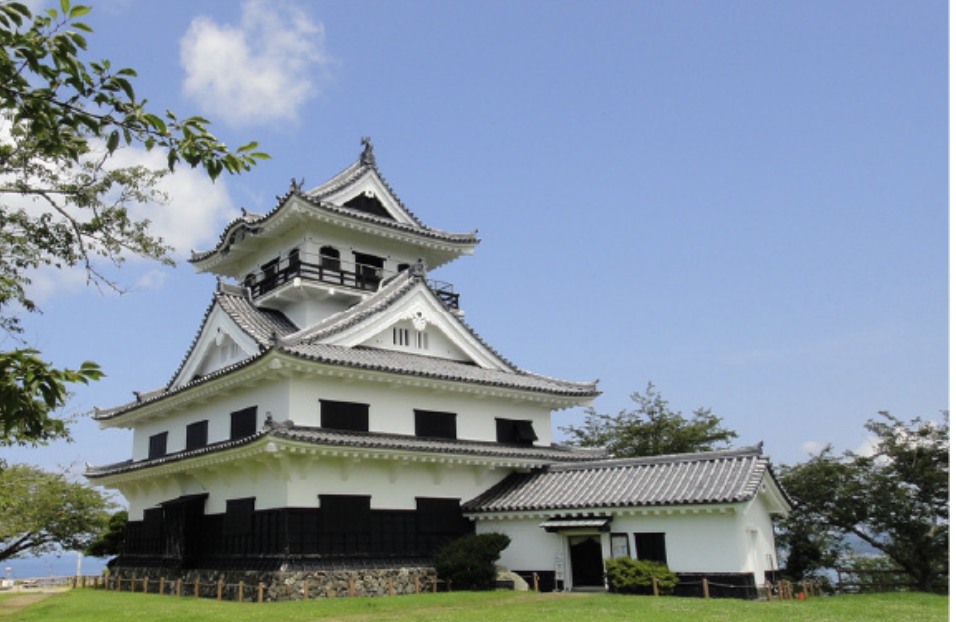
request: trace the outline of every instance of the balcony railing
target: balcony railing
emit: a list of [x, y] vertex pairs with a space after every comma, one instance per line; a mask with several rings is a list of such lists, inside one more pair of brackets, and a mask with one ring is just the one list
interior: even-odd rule
[[[307, 261], [294, 254], [288, 257], [268, 263], [261, 270], [246, 277], [243, 285], [251, 290], [253, 298], [257, 298], [298, 278], [304, 281], [327, 284], [361, 291], [372, 292], [376, 291], [383, 280], [398, 273], [387, 271], [381, 267], [362, 263], [346, 261], [335, 257], [319, 255], [316, 261]], [[440, 300], [451, 310], [459, 310], [459, 295], [450, 283], [429, 279], [427, 283]]]

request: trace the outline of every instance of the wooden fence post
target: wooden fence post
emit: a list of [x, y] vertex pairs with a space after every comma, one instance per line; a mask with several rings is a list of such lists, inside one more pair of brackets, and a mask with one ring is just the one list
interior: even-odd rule
[[657, 577], [653, 576], [652, 577], [652, 586], [653, 596], [658, 597], [659, 595], [659, 588], [658, 581]]
[[148, 583], [149, 579], [147, 575], [146, 577], [143, 578], [143, 593], [146, 594], [148, 593]]
[[433, 593], [437, 593], [437, 574], [436, 576], [432, 578], [432, 589]]
[[223, 580], [221, 579], [217, 581], [217, 601], [222, 601], [223, 587]]
[[161, 595], [165, 595], [165, 579], [164, 577], [160, 577], [159, 582], [159, 594]]
[[264, 583], [260, 581], [258, 584], [258, 601], [260, 604], [263, 602], [264, 590]]
[[355, 592], [354, 577], [350, 576], [348, 586], [348, 592], [349, 598], [354, 598], [355, 596]]
[[180, 598], [182, 594], [182, 579], [178, 578], [176, 582], [176, 594], [177, 598]]
[[303, 587], [303, 596], [304, 600], [309, 600], [309, 581], [307, 578], [304, 582]]
[[241, 603], [243, 602], [244, 583], [243, 581], [239, 581], [238, 586], [238, 602]]
[[765, 588], [768, 602], [773, 600], [772, 589], [772, 585], [769, 581], [765, 581]]
[[415, 579], [415, 584], [414, 582], [415, 588], [415, 593], [416, 595], [420, 594], [420, 578], [416, 574]]
[[704, 599], [710, 599], [709, 583], [706, 577], [702, 581]]

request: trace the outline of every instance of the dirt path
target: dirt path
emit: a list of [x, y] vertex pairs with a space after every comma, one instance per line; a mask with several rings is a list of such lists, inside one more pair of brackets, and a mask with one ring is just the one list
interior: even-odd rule
[[51, 595], [53, 592], [36, 592], [22, 595], [0, 601], [0, 617], [12, 614], [20, 610], [44, 599]]

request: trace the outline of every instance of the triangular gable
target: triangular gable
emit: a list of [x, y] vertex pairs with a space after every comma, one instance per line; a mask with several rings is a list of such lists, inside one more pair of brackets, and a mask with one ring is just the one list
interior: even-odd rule
[[327, 328], [313, 332], [300, 341], [351, 348], [360, 347], [399, 351], [470, 363], [486, 369], [514, 372], [516, 368], [489, 347], [455, 316], [428, 286], [423, 278], [405, 275], [399, 278], [410, 282], [396, 282], [390, 285], [396, 292], [386, 291], [380, 292], [381, 299], [371, 298], [344, 314], [342, 318], [331, 318]]
[[198, 337], [176, 376], [168, 387], [174, 389], [189, 382], [197, 377], [207, 375], [218, 370], [250, 358], [259, 352], [259, 343], [239, 326], [236, 322], [217, 302], [208, 313]]
[[331, 191], [322, 192], [317, 189], [306, 194], [307, 195], [346, 209], [352, 209], [373, 215], [390, 219], [400, 223], [421, 228], [421, 223], [408, 211], [374, 167], [366, 166], [362, 172], [348, 180], [343, 184], [333, 184]]

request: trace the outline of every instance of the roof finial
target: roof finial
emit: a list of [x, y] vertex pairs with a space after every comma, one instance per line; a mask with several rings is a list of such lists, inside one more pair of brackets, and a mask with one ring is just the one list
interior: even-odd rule
[[366, 136], [361, 138], [361, 142], [364, 147], [360, 157], [361, 164], [376, 167], [376, 162], [373, 150], [373, 146], [370, 137]]
[[304, 177], [298, 181], [292, 177], [290, 185], [290, 192], [295, 193], [301, 192], [302, 188], [304, 184]]

